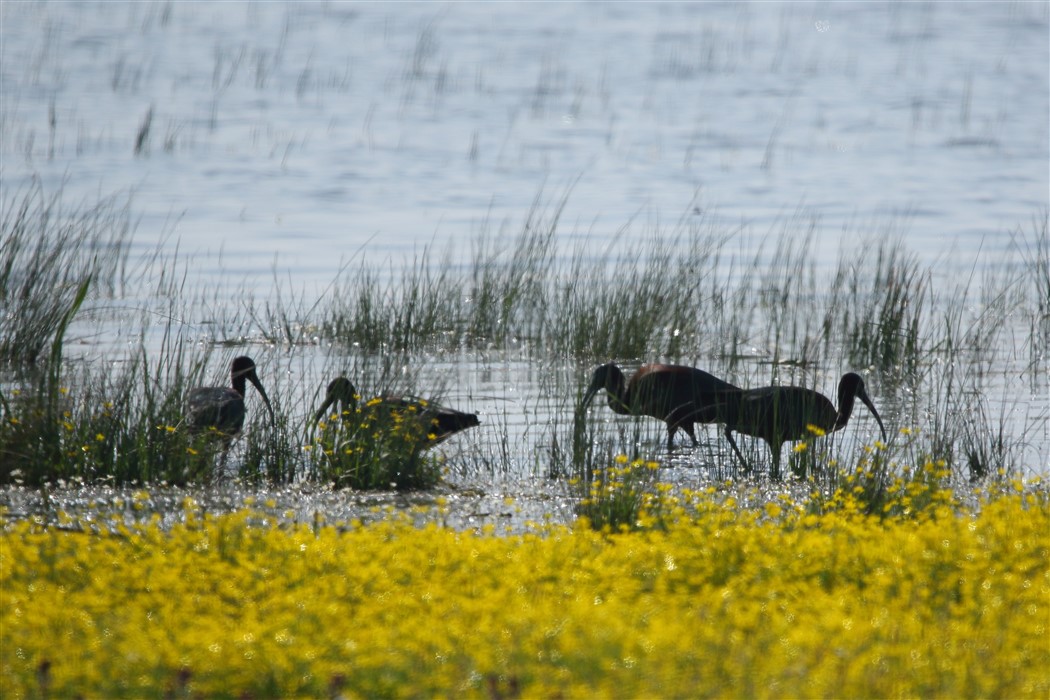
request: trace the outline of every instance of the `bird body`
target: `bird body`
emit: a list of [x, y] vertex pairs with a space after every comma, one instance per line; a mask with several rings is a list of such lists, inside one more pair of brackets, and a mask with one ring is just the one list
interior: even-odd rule
[[741, 391], [737, 387], [697, 368], [666, 364], [647, 364], [639, 368], [628, 382], [615, 363], [600, 365], [593, 373], [591, 382], [583, 398], [583, 406], [587, 406], [595, 395], [603, 389], [607, 392], [609, 407], [618, 414], [650, 416], [666, 422], [668, 431], [668, 451], [673, 450], [673, 437], [680, 428], [691, 438], [693, 446], [698, 445], [693, 424], [717, 422], [719, 417], [718, 403], [727, 392]]
[[[852, 414], [855, 401], [858, 397], [871, 412], [878, 423], [884, 439], [886, 435], [882, 421], [865, 389], [863, 379], [856, 373], [847, 373], [840, 381], [838, 391], [838, 410], [825, 395], [810, 389], [792, 386], [772, 386], [749, 389], [740, 389], [724, 392], [716, 404], [719, 422], [725, 425], [724, 434], [743, 465], [749, 468], [731, 433], [735, 432], [763, 439], [769, 445], [773, 460], [772, 477], [778, 478], [782, 443], [796, 441], [813, 435], [813, 427], [826, 434], [844, 428]], [[710, 416], [710, 410], [703, 415]]]
[[[393, 415], [412, 416], [416, 425], [422, 432], [421, 448], [425, 449], [441, 443], [453, 435], [467, 429], [481, 424], [476, 413], [469, 413], [442, 406], [427, 400], [414, 397], [394, 396], [381, 396], [370, 400], [360, 410], [374, 412], [387, 412]], [[314, 415], [314, 422], [319, 422], [334, 403], [338, 405], [340, 415], [355, 415], [359, 410], [358, 405], [359, 397], [353, 384], [345, 377], [339, 377], [328, 384], [325, 401]]]
[[256, 373], [255, 363], [248, 357], [242, 356], [233, 360], [231, 367], [231, 387], [200, 387], [191, 390], [187, 396], [186, 405], [187, 424], [192, 432], [201, 432], [212, 429], [230, 439], [240, 433], [246, 416], [245, 396], [246, 384], [249, 380], [254, 385], [262, 397], [273, 421], [273, 410], [267, 395]]

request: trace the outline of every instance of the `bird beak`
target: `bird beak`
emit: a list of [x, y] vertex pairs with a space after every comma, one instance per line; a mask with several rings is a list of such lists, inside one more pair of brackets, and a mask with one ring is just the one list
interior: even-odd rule
[[587, 407], [593, 398], [602, 387], [592, 383], [586, 392], [583, 398], [581, 406], [583, 407]]
[[333, 394], [329, 393], [325, 401], [315, 414], [313, 420], [314, 423], [319, 422], [326, 414], [329, 408], [337, 400]]
[[253, 370], [245, 376], [250, 381], [260, 394], [269, 412], [271, 419], [271, 423], [275, 423], [275, 415], [270, 401], [255, 371]]
[[884, 442], [886, 439], [886, 432], [882, 420], [873, 403], [863, 388], [861, 388], [857, 393], [857, 395], [866, 406], [875, 418], [880, 427], [881, 432]]

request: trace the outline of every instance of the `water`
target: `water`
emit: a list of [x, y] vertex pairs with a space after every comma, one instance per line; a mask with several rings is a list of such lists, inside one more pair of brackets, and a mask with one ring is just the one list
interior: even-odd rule
[[[101, 196], [131, 194], [137, 255], [155, 250], [191, 261], [189, 286], [232, 289], [259, 302], [271, 294], [276, 276], [312, 300], [324, 294], [344, 266], [366, 259], [394, 270], [430, 245], [466, 262], [476, 235], [516, 234], [535, 205], [567, 199], [557, 238], [565, 254], [581, 243], [599, 251], [631, 244], [695, 218], [738, 234], [731, 247], [746, 261], [795, 212], [816, 223], [814, 253], [818, 267], [834, 267], [841, 246], [894, 227], [942, 285], [1021, 264], [1016, 235], [1050, 209], [1050, 6], [1046, 3], [359, 3], [7, 3], [0, 6], [0, 185], [7, 195], [35, 180], [70, 202], [95, 203]], [[501, 427], [496, 444], [535, 445], [536, 420], [520, 418], [522, 410], [555, 411], [528, 363], [511, 357], [457, 364], [451, 403], [476, 410]], [[1022, 379], [1024, 358], [1002, 371], [999, 392], [1022, 402], [1016, 430], [1036, 440], [1028, 460], [1049, 463], [1046, 384]], [[318, 345], [307, 359], [278, 360], [271, 379], [286, 391], [348, 364], [334, 349]], [[119, 328], [80, 329], [96, 356], [129, 341]], [[203, 338], [220, 308], [197, 321]], [[817, 385], [833, 393], [837, 368]], [[131, 289], [126, 304], [147, 298], [150, 291]]]
[[[4, 3], [3, 14], [3, 188], [14, 188], [33, 176], [77, 199], [133, 190], [140, 245], [147, 248], [165, 231], [189, 253], [226, 254], [201, 265], [207, 273], [267, 283], [273, 262], [300, 282], [329, 283], [340, 260], [360, 253], [399, 261], [432, 240], [462, 242], [486, 220], [520, 225], [540, 190], [556, 196], [571, 188], [562, 233], [602, 242], [626, 225], [630, 237], [649, 233], [634, 217], [668, 225], [697, 208], [731, 225], [745, 223], [761, 231], [802, 204], [820, 216], [831, 262], [842, 223], [909, 210], [908, 244], [938, 264], [969, 266], [982, 240], [984, 253], [1009, 251], [1008, 232], [1040, 212], [1048, 200], [1048, 14], [1046, 3], [773, 3], [501, 4], [261, 3]], [[150, 108], [152, 123], [141, 155], [133, 153], [137, 136]]]

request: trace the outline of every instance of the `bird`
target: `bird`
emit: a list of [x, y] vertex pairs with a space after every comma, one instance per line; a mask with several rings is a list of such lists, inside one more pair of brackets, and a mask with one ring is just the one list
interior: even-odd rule
[[[769, 445], [772, 455], [772, 478], [778, 480], [782, 443], [798, 441], [819, 432], [830, 433], [844, 428], [852, 415], [855, 399], [859, 398], [874, 415], [885, 441], [886, 433], [882, 420], [866, 391], [862, 377], [850, 371], [841, 378], [838, 388], [838, 410], [827, 397], [814, 390], [795, 386], [771, 386], [749, 389], [737, 389], [724, 392], [715, 403], [717, 422], [725, 424], [724, 434], [746, 471], [751, 471], [731, 434], [735, 432], [763, 439]], [[711, 412], [709, 408], [702, 416], [709, 419]]]
[[609, 408], [620, 415], [646, 415], [662, 420], [667, 424], [668, 435], [667, 448], [669, 452], [673, 450], [673, 438], [679, 429], [684, 430], [695, 446], [699, 445], [694, 430], [694, 423], [714, 423], [720, 415], [715, 409], [715, 404], [726, 392], [739, 391], [738, 387], [697, 368], [667, 364], [649, 364], [641, 366], [628, 382], [619, 367], [610, 362], [596, 368], [582, 402], [585, 409], [595, 395], [603, 389], [607, 391]]
[[233, 360], [231, 366], [231, 379], [232, 387], [200, 387], [192, 389], [187, 396], [186, 405], [186, 421], [191, 432], [199, 433], [213, 429], [223, 437], [227, 450], [230, 442], [241, 432], [246, 415], [245, 397], [246, 381], [250, 381], [259, 392], [270, 414], [271, 422], [274, 422], [274, 412], [267, 394], [256, 373], [256, 366], [252, 359], [246, 356], [240, 356]]
[[[426, 449], [435, 446], [457, 433], [480, 424], [477, 414], [464, 412], [442, 406], [430, 401], [414, 397], [394, 396], [380, 396], [367, 402], [364, 409], [373, 412], [381, 410], [401, 415], [410, 414], [414, 416], [423, 436], [419, 448]], [[312, 419], [316, 423], [322, 420], [333, 404], [338, 404], [339, 415], [355, 415], [358, 410], [359, 395], [350, 380], [343, 375], [329, 382], [325, 400]]]

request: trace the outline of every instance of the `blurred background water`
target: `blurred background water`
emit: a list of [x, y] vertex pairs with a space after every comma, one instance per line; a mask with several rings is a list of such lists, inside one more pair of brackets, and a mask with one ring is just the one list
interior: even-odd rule
[[[308, 300], [325, 296], [339, 274], [367, 259], [393, 274], [429, 248], [468, 264], [478, 236], [509, 237], [521, 230], [537, 203], [566, 200], [557, 233], [566, 255], [579, 245], [599, 256], [696, 219], [730, 233], [728, 266], [774, 255], [768, 234], [802, 219], [818, 268], [834, 269], [843, 245], [856, 245], [858, 234], [899, 235], [941, 286], [1022, 264], [1017, 237], [1050, 209], [1050, 4], [1045, 2], [923, 3], [686, 3], [6, 2], [0, 5], [0, 182], [5, 200], [34, 183], [88, 206], [106, 197], [128, 198], [135, 223], [133, 254], [190, 261], [187, 288], [220, 288], [210, 306], [268, 300], [278, 279]], [[500, 426], [502, 444], [521, 445], [523, 470], [535, 459], [529, 434], [556, 417], [536, 375], [547, 370], [510, 354], [445, 360], [420, 379], [443, 383], [453, 405], [482, 412], [483, 424]], [[1001, 395], [1022, 402], [1016, 428], [1034, 442], [1028, 459], [1040, 466], [1050, 461], [1047, 384], [1019, 379], [1021, 367], [1002, 367]], [[333, 368], [348, 365], [323, 346], [274, 362], [268, 381], [304, 392], [304, 413]], [[85, 352], [100, 358], [138, 334], [118, 325], [79, 329]], [[819, 388], [831, 395], [842, 368], [831, 368]], [[485, 432], [460, 442], [464, 450], [484, 448]], [[133, 306], [150, 291], [128, 289], [123, 302]], [[201, 337], [208, 337], [207, 319], [224, 312], [211, 308], [201, 319]], [[555, 357], [556, 372], [578, 371]], [[228, 370], [217, 362], [216, 381]]]

